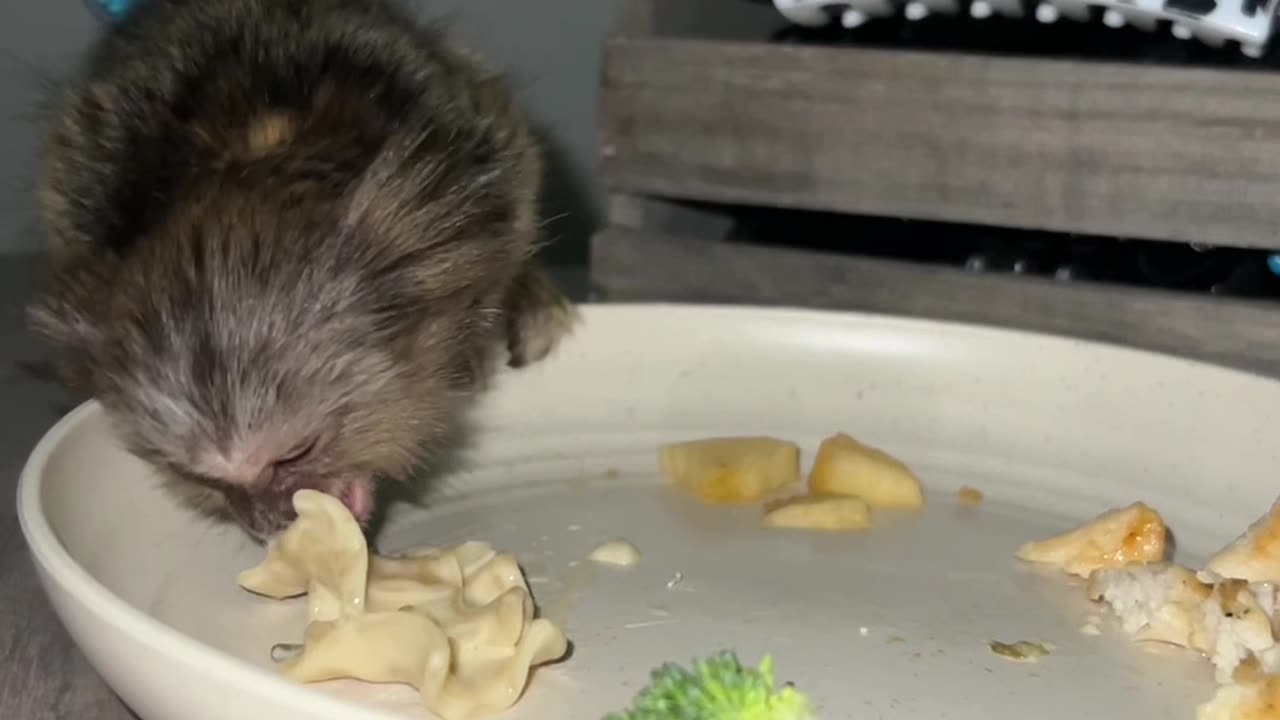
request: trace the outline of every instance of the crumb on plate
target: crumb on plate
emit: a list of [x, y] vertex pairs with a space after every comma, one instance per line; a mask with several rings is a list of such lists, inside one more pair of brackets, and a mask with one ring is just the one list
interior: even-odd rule
[[990, 641], [989, 646], [991, 652], [1003, 658], [1016, 662], [1036, 663], [1042, 657], [1048, 656], [1052, 648], [1045, 642], [1019, 641], [1012, 643], [1006, 643], [998, 641]]
[[596, 563], [624, 567], [631, 567], [638, 563], [640, 558], [640, 552], [633, 544], [625, 540], [617, 539], [602, 544], [592, 551], [588, 558]]

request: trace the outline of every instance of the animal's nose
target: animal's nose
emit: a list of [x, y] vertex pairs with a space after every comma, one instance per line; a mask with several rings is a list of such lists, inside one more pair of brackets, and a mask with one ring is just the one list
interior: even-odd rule
[[226, 483], [232, 486], [243, 488], [251, 492], [269, 487], [274, 481], [278, 466], [276, 463], [270, 462], [265, 464], [241, 465], [232, 468], [224, 474], [223, 478]]
[[253, 482], [254, 487], [261, 488], [266, 488], [271, 486], [276, 478], [278, 467], [277, 463], [272, 462], [267, 464], [259, 470]]

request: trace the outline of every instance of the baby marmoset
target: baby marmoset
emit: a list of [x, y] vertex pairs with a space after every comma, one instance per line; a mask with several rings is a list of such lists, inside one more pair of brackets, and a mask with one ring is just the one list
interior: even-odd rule
[[67, 381], [100, 400], [128, 448], [171, 477], [180, 494], [211, 513], [232, 517], [258, 538], [266, 538], [292, 520], [291, 496], [299, 488], [317, 488], [339, 496], [359, 519], [369, 519], [377, 481], [404, 478], [425, 455], [442, 449], [459, 417], [496, 367], [504, 340], [514, 367], [544, 358], [573, 324], [574, 310], [533, 262], [538, 236], [537, 198], [541, 172], [538, 148], [499, 74], [430, 31], [389, 0], [147, 0], [91, 51], [84, 73], [61, 96], [47, 139], [39, 196], [55, 271], [50, 291], [31, 307], [32, 326], [56, 346]]

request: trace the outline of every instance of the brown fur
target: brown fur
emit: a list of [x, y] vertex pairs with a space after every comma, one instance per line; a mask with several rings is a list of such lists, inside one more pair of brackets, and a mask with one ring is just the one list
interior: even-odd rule
[[[354, 476], [402, 479], [424, 455], [441, 450], [458, 418], [494, 368], [496, 351], [505, 339], [513, 367], [544, 358], [574, 323], [574, 311], [533, 262], [538, 230], [537, 194], [541, 172], [538, 148], [499, 76], [382, 0], [151, 0], [97, 46], [82, 80], [67, 90], [49, 133], [40, 198], [55, 265], [54, 288], [31, 309], [32, 325], [62, 351], [64, 376], [102, 401], [129, 447], [180, 481], [175, 488], [210, 513], [232, 515], [259, 538], [274, 532], [292, 517], [288, 500], [294, 489]], [[201, 472], [203, 457], [251, 446], [272, 456], [269, 472], [247, 487]]]

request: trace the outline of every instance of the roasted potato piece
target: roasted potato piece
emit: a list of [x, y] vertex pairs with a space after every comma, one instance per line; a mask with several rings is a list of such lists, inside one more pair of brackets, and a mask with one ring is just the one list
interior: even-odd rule
[[847, 434], [839, 433], [825, 439], [820, 446], [808, 479], [809, 490], [815, 494], [858, 496], [873, 508], [919, 509], [925, 503], [921, 483], [903, 463], [882, 450], [862, 444]]
[[661, 472], [671, 481], [704, 501], [712, 503], [744, 503], [758, 501], [777, 490], [799, 481], [799, 447], [793, 443], [775, 438], [760, 437], [721, 437], [667, 444], [659, 447], [659, 463]]
[[762, 523], [764, 527], [819, 530], [853, 530], [864, 529], [870, 526], [870, 508], [863, 499], [851, 496], [822, 495], [803, 495], [772, 503], [766, 507], [766, 512]]

